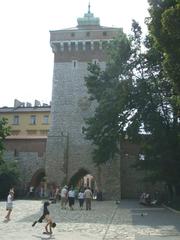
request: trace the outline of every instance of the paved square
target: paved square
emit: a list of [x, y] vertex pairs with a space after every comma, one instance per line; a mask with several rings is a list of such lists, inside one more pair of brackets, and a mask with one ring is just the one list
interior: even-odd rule
[[114, 201], [93, 202], [91, 211], [79, 210], [78, 202], [76, 202], [74, 211], [66, 210], [61, 210], [59, 202], [55, 204], [51, 204], [49, 208], [52, 217], [57, 224], [52, 236], [42, 234], [45, 223], [39, 223], [34, 227], [31, 226], [34, 220], [35, 220], [41, 215], [43, 203], [42, 201], [23, 200], [16, 200], [14, 203], [14, 207], [10, 222], [4, 222], [4, 217], [6, 213], [5, 208], [5, 202], [0, 202], [0, 240], [44, 240], [48, 239], [61, 240], [180, 240], [180, 214], [172, 212], [167, 209], [161, 208], [145, 208], [139, 205], [137, 201], [123, 200], [117, 206]]

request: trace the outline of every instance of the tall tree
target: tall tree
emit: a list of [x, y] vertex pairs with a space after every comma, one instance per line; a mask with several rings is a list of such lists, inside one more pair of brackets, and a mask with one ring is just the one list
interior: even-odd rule
[[180, 182], [180, 178], [179, 174], [180, 168], [180, 155], [179, 151], [180, 143], [180, 130], [178, 114], [178, 109], [173, 98], [173, 89], [171, 81], [168, 80], [163, 70], [162, 62], [163, 56], [154, 46], [154, 40], [150, 37], [146, 37], [145, 45], [147, 49], [142, 51], [142, 35], [140, 26], [133, 20], [132, 29], [132, 35], [128, 37], [122, 32], [117, 39], [110, 44], [108, 49], [110, 62], [109, 60], [105, 71], [101, 71], [98, 65], [89, 65], [89, 71], [90, 73], [86, 80], [87, 85], [91, 98], [98, 102], [94, 117], [87, 120], [86, 137], [91, 140], [95, 147], [93, 154], [96, 164], [101, 164], [112, 159], [117, 152], [119, 143], [124, 137], [127, 132], [131, 141], [139, 142], [141, 146], [141, 153], [145, 155], [145, 161], [138, 161], [136, 167], [148, 170], [148, 179], [152, 181], [165, 181], [168, 185], [173, 185]]
[[150, 7], [149, 9], [150, 17], [148, 21], [148, 25], [151, 36], [154, 38], [156, 45], [163, 54], [164, 59], [163, 60], [164, 67], [166, 71], [168, 76], [175, 84], [176, 88], [180, 96], [180, 4], [179, 0], [148, 0]]
[[10, 135], [10, 127], [7, 126], [7, 122], [8, 123], [6, 118], [2, 118], [1, 120], [0, 118], [0, 164], [2, 163], [2, 159], [4, 148], [5, 150], [4, 145], [4, 141], [7, 136]]
[[10, 135], [10, 127], [8, 126], [8, 122], [6, 118], [2, 118], [1, 120], [0, 118], [0, 181], [1, 185], [0, 190], [0, 197], [3, 198], [7, 195], [8, 192], [11, 187], [16, 185], [19, 179], [19, 175], [17, 167], [15, 162], [8, 162], [4, 161], [3, 156], [3, 155], [5, 148], [4, 141], [7, 136]]

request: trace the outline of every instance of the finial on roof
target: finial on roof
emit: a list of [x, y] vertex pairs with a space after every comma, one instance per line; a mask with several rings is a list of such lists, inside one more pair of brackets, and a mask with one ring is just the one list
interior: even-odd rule
[[91, 5], [90, 7], [90, 2], [89, 0], [88, 9], [88, 13], [90, 13], [90, 9]]

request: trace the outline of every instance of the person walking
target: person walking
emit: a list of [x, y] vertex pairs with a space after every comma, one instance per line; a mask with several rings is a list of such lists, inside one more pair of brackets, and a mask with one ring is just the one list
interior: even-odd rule
[[80, 190], [78, 194], [79, 205], [81, 210], [83, 209], [84, 199], [84, 193], [83, 189], [80, 189]]
[[84, 195], [86, 206], [86, 210], [91, 210], [91, 203], [93, 195], [91, 189], [88, 187], [87, 187], [84, 193]]
[[66, 206], [68, 198], [68, 187], [66, 184], [62, 189], [60, 194], [61, 200], [61, 209], [66, 209]]
[[6, 208], [7, 212], [7, 216], [6, 214], [5, 218], [8, 222], [10, 219], [10, 217], [13, 207], [14, 191], [13, 187], [12, 190], [11, 188], [7, 197]]

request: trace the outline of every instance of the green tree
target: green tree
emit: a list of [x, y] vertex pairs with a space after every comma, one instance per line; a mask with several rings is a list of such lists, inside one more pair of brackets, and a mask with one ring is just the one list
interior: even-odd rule
[[85, 132], [87, 139], [91, 140], [95, 147], [93, 154], [93, 159], [97, 165], [111, 160], [118, 151], [118, 145], [123, 140], [126, 133], [133, 142], [139, 142], [141, 149], [141, 153], [145, 155], [145, 161], [138, 161], [136, 167], [140, 169], [146, 169], [148, 173], [146, 178], [154, 182], [159, 181], [163, 181], [171, 186], [180, 183], [180, 155], [179, 151], [180, 143], [180, 130], [178, 114], [178, 109], [174, 100], [174, 92], [172, 82], [167, 79], [163, 69], [162, 63], [163, 55], [154, 46], [154, 42], [151, 37], [147, 37], [145, 41], [146, 51], [143, 47], [141, 27], [133, 20], [132, 29], [132, 35], [128, 37], [121, 31], [120, 36], [108, 46], [109, 60], [105, 71], [101, 71], [98, 65], [89, 65], [89, 76], [86, 77], [86, 83], [91, 99], [97, 101], [97, 106], [94, 116], [86, 121], [87, 125]]
[[179, 72], [180, 66], [180, 4], [179, 0], [149, 0], [150, 9], [149, 9], [150, 17], [148, 21], [148, 25], [151, 36], [153, 37], [156, 45], [163, 54], [163, 64], [169, 78], [174, 82], [177, 89], [180, 94], [180, 70]]
[[7, 136], [10, 135], [10, 127], [8, 126], [8, 122], [6, 118], [2, 118], [0, 121], [0, 181], [1, 185], [0, 190], [0, 197], [3, 198], [7, 195], [8, 192], [11, 187], [16, 185], [18, 181], [19, 176], [17, 168], [16, 163], [12, 161], [8, 162], [4, 161], [3, 158], [3, 153], [5, 149], [4, 141]]
[[0, 118], [0, 165], [2, 164], [3, 160], [2, 158], [4, 149], [5, 149], [4, 145], [4, 141], [7, 136], [10, 135], [10, 127], [7, 126], [7, 122], [8, 123], [6, 118], [2, 118], [1, 120]]

